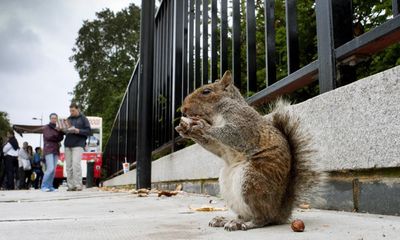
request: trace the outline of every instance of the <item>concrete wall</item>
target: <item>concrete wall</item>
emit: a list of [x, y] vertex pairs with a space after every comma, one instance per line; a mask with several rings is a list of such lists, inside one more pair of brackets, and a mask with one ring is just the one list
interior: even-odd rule
[[325, 170], [333, 170], [384, 167], [400, 167], [400, 66], [358, 81], [330, 92], [318, 96], [305, 102], [293, 106], [293, 111], [300, 116], [304, 125], [314, 137], [316, 147], [320, 154], [321, 167]]
[[[318, 96], [304, 102], [291, 107], [293, 112], [300, 116], [303, 126], [314, 137], [315, 147], [319, 153], [317, 160], [319, 168], [323, 171], [335, 171], [380, 168], [395, 168], [400, 167], [400, 66], [388, 70]], [[190, 189], [202, 189], [194, 192], [207, 192], [205, 181], [213, 188], [212, 192], [216, 192], [217, 180], [223, 161], [205, 150], [198, 145], [194, 145], [152, 162], [152, 179], [154, 183], [174, 184], [181, 182]], [[341, 185], [346, 185], [346, 197], [340, 190], [335, 193], [330, 193], [324, 208], [348, 210], [352, 208], [351, 204], [352, 196], [347, 188], [351, 187], [351, 180], [341, 182], [336, 180], [327, 188], [334, 189], [341, 189]], [[136, 171], [134, 170], [128, 173], [104, 182], [104, 186], [113, 186], [135, 184], [136, 180]], [[334, 208], [332, 203], [341, 202], [341, 196], [351, 201], [344, 207]], [[396, 190], [400, 188], [400, 184], [389, 185], [383, 184], [387, 190], [386, 194], [391, 194], [391, 186], [396, 186]], [[375, 194], [377, 203], [379, 206], [379, 195]], [[394, 182], [400, 182], [397, 174]], [[193, 187], [193, 183], [199, 183], [199, 187]], [[365, 202], [361, 202], [361, 207], [365, 206]], [[400, 209], [396, 209], [395, 213], [400, 213]], [[386, 211], [371, 211], [386, 213]], [[379, 183], [371, 186], [380, 186]], [[394, 195], [392, 199], [398, 199]], [[365, 180], [365, 185], [369, 182]]]
[[[163, 157], [157, 160], [152, 163], [152, 182], [172, 182], [194, 180], [198, 180], [215, 179], [219, 177], [219, 172], [223, 165], [223, 161], [214, 155], [207, 151], [197, 144], [195, 144], [179, 151]], [[133, 170], [128, 173], [116, 177], [103, 183], [106, 186], [111, 186], [135, 184], [136, 182], [136, 170]]]

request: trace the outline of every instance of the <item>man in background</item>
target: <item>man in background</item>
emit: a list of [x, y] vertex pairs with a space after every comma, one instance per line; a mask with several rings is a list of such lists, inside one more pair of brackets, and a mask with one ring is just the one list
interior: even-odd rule
[[91, 134], [91, 130], [89, 122], [87, 118], [81, 113], [77, 104], [72, 102], [69, 108], [70, 112], [70, 116], [68, 118], [69, 123], [71, 127], [67, 129], [66, 137], [64, 142], [65, 150], [65, 160], [66, 164], [67, 176], [68, 191], [82, 191], [82, 177], [81, 160], [84, 149], [86, 142], [87, 137]]

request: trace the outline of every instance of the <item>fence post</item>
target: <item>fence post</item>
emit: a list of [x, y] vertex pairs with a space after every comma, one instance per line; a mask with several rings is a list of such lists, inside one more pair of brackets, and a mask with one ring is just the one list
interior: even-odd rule
[[299, 69], [299, 42], [298, 35], [297, 12], [297, 0], [285, 0], [286, 20], [287, 49], [288, 65], [288, 74], [292, 73]]
[[[221, 0], [220, 9], [221, 7], [221, 16], [220, 45], [220, 71], [219, 75], [217, 72], [217, 78], [222, 77], [226, 70], [228, 70], [228, 46], [227, 42], [228, 26], [227, 0]], [[211, 79], [214, 81], [217, 79]]]
[[336, 87], [336, 72], [334, 50], [333, 22], [332, 13], [332, 5], [331, 0], [316, 0], [316, 11], [317, 33], [318, 62], [319, 77], [319, 81], [320, 93], [323, 93], [332, 90]]
[[395, 16], [399, 14], [400, 10], [400, 0], [392, 0], [392, 10], [393, 16]]
[[208, 61], [208, 4], [208, 0], [203, 0], [202, 4], [203, 8], [202, 15], [202, 30], [203, 28], [202, 35], [203, 44], [202, 47], [202, 85], [207, 84], [209, 80]]
[[265, 38], [266, 60], [266, 84], [267, 86], [271, 85], [276, 82], [276, 48], [275, 44], [276, 40], [275, 33], [275, 0], [264, 0], [264, 7], [265, 29]]
[[[212, 82], [218, 79], [218, 73], [217, 68], [218, 60], [217, 49], [218, 51], [217, 42], [217, 34], [218, 32], [217, 27], [218, 17], [217, 12], [218, 14], [217, 4], [217, 0], [212, 0], [211, 3], [211, 60], [211, 77], [210, 79]], [[221, 28], [221, 33], [223, 30], [221, 26]]]
[[[335, 0], [332, 3], [333, 25], [334, 48], [338, 47], [353, 39], [353, 17], [352, 0]], [[337, 87], [339, 87], [352, 82], [356, 81], [356, 71], [355, 67], [348, 64], [340, 64], [338, 61], [337, 66], [336, 76], [337, 82]]]
[[173, 24], [173, 48], [172, 83], [172, 105], [171, 109], [172, 121], [170, 124], [172, 124], [171, 134], [172, 142], [172, 152], [174, 152], [175, 144], [175, 134], [176, 136], [175, 127], [175, 118], [177, 114], [177, 108], [181, 106], [182, 102], [182, 96], [183, 58], [183, 11], [184, 0], [174, 0], [174, 9]]
[[137, 164], [137, 171], [136, 188], [151, 188], [151, 157], [152, 147], [151, 149], [152, 141], [152, 104], [153, 76], [152, 78], [153, 70], [153, 54], [154, 16], [155, 0], [142, 0], [141, 18], [140, 51], [139, 81], [138, 102], [138, 111], [137, 158], [136, 156]]
[[240, 10], [240, 0], [233, 0], [232, 5], [233, 3], [232, 10], [233, 8], [232, 18], [233, 16], [232, 37], [232, 62], [233, 74], [234, 82], [235, 86], [241, 90], [242, 90], [241, 81], [241, 42], [240, 44], [241, 36], [241, 32], [240, 19], [241, 15]]
[[257, 86], [256, 63], [256, 27], [255, 8], [255, 4], [254, 0], [246, 0], [246, 30], [247, 52], [247, 92], [253, 92], [253, 93], [257, 92]]

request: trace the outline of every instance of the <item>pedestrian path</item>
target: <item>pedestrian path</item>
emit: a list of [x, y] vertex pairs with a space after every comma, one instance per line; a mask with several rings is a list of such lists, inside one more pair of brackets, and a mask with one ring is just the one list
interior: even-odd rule
[[192, 209], [206, 206], [223, 209], [224, 205], [222, 200], [214, 197], [183, 193], [170, 197], [159, 197], [155, 194], [151, 194], [147, 197], [140, 197], [136, 194], [124, 192], [101, 191], [97, 188], [78, 192], [66, 192], [64, 188], [56, 192], [45, 193], [37, 190], [15, 191], [0, 191], [0, 240], [41, 239], [73, 240], [86, 239], [95, 240], [132, 239], [213, 239], [217, 240], [232, 239], [280, 239], [322, 239], [339, 240], [400, 239], [400, 217], [317, 210], [296, 210], [292, 217], [302, 219], [306, 226], [305, 232], [297, 233], [292, 231], [289, 224], [245, 231], [229, 232], [220, 229], [208, 227], [208, 221], [216, 215], [233, 216], [229, 211], [201, 212]]

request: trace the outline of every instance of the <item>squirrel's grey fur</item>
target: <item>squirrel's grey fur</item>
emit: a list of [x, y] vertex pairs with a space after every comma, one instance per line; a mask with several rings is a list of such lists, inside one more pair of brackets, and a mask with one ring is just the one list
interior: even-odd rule
[[265, 118], [249, 105], [241, 95], [238, 89], [233, 85], [230, 72], [226, 71], [221, 80], [204, 86], [196, 90], [185, 99], [181, 109], [184, 116], [176, 130], [184, 137], [192, 139], [209, 151], [223, 159], [225, 163], [219, 178], [221, 194], [228, 206], [238, 215], [237, 219], [229, 220], [222, 217], [217, 217], [210, 221], [209, 225], [215, 227], [224, 227], [228, 230], [244, 230], [268, 225], [285, 223], [290, 216], [294, 205], [299, 198], [299, 194], [310, 188], [318, 177], [318, 173], [314, 171], [311, 162], [313, 151], [310, 146], [311, 139], [301, 131], [299, 119], [289, 112], [284, 101], [278, 101], [269, 118]]

